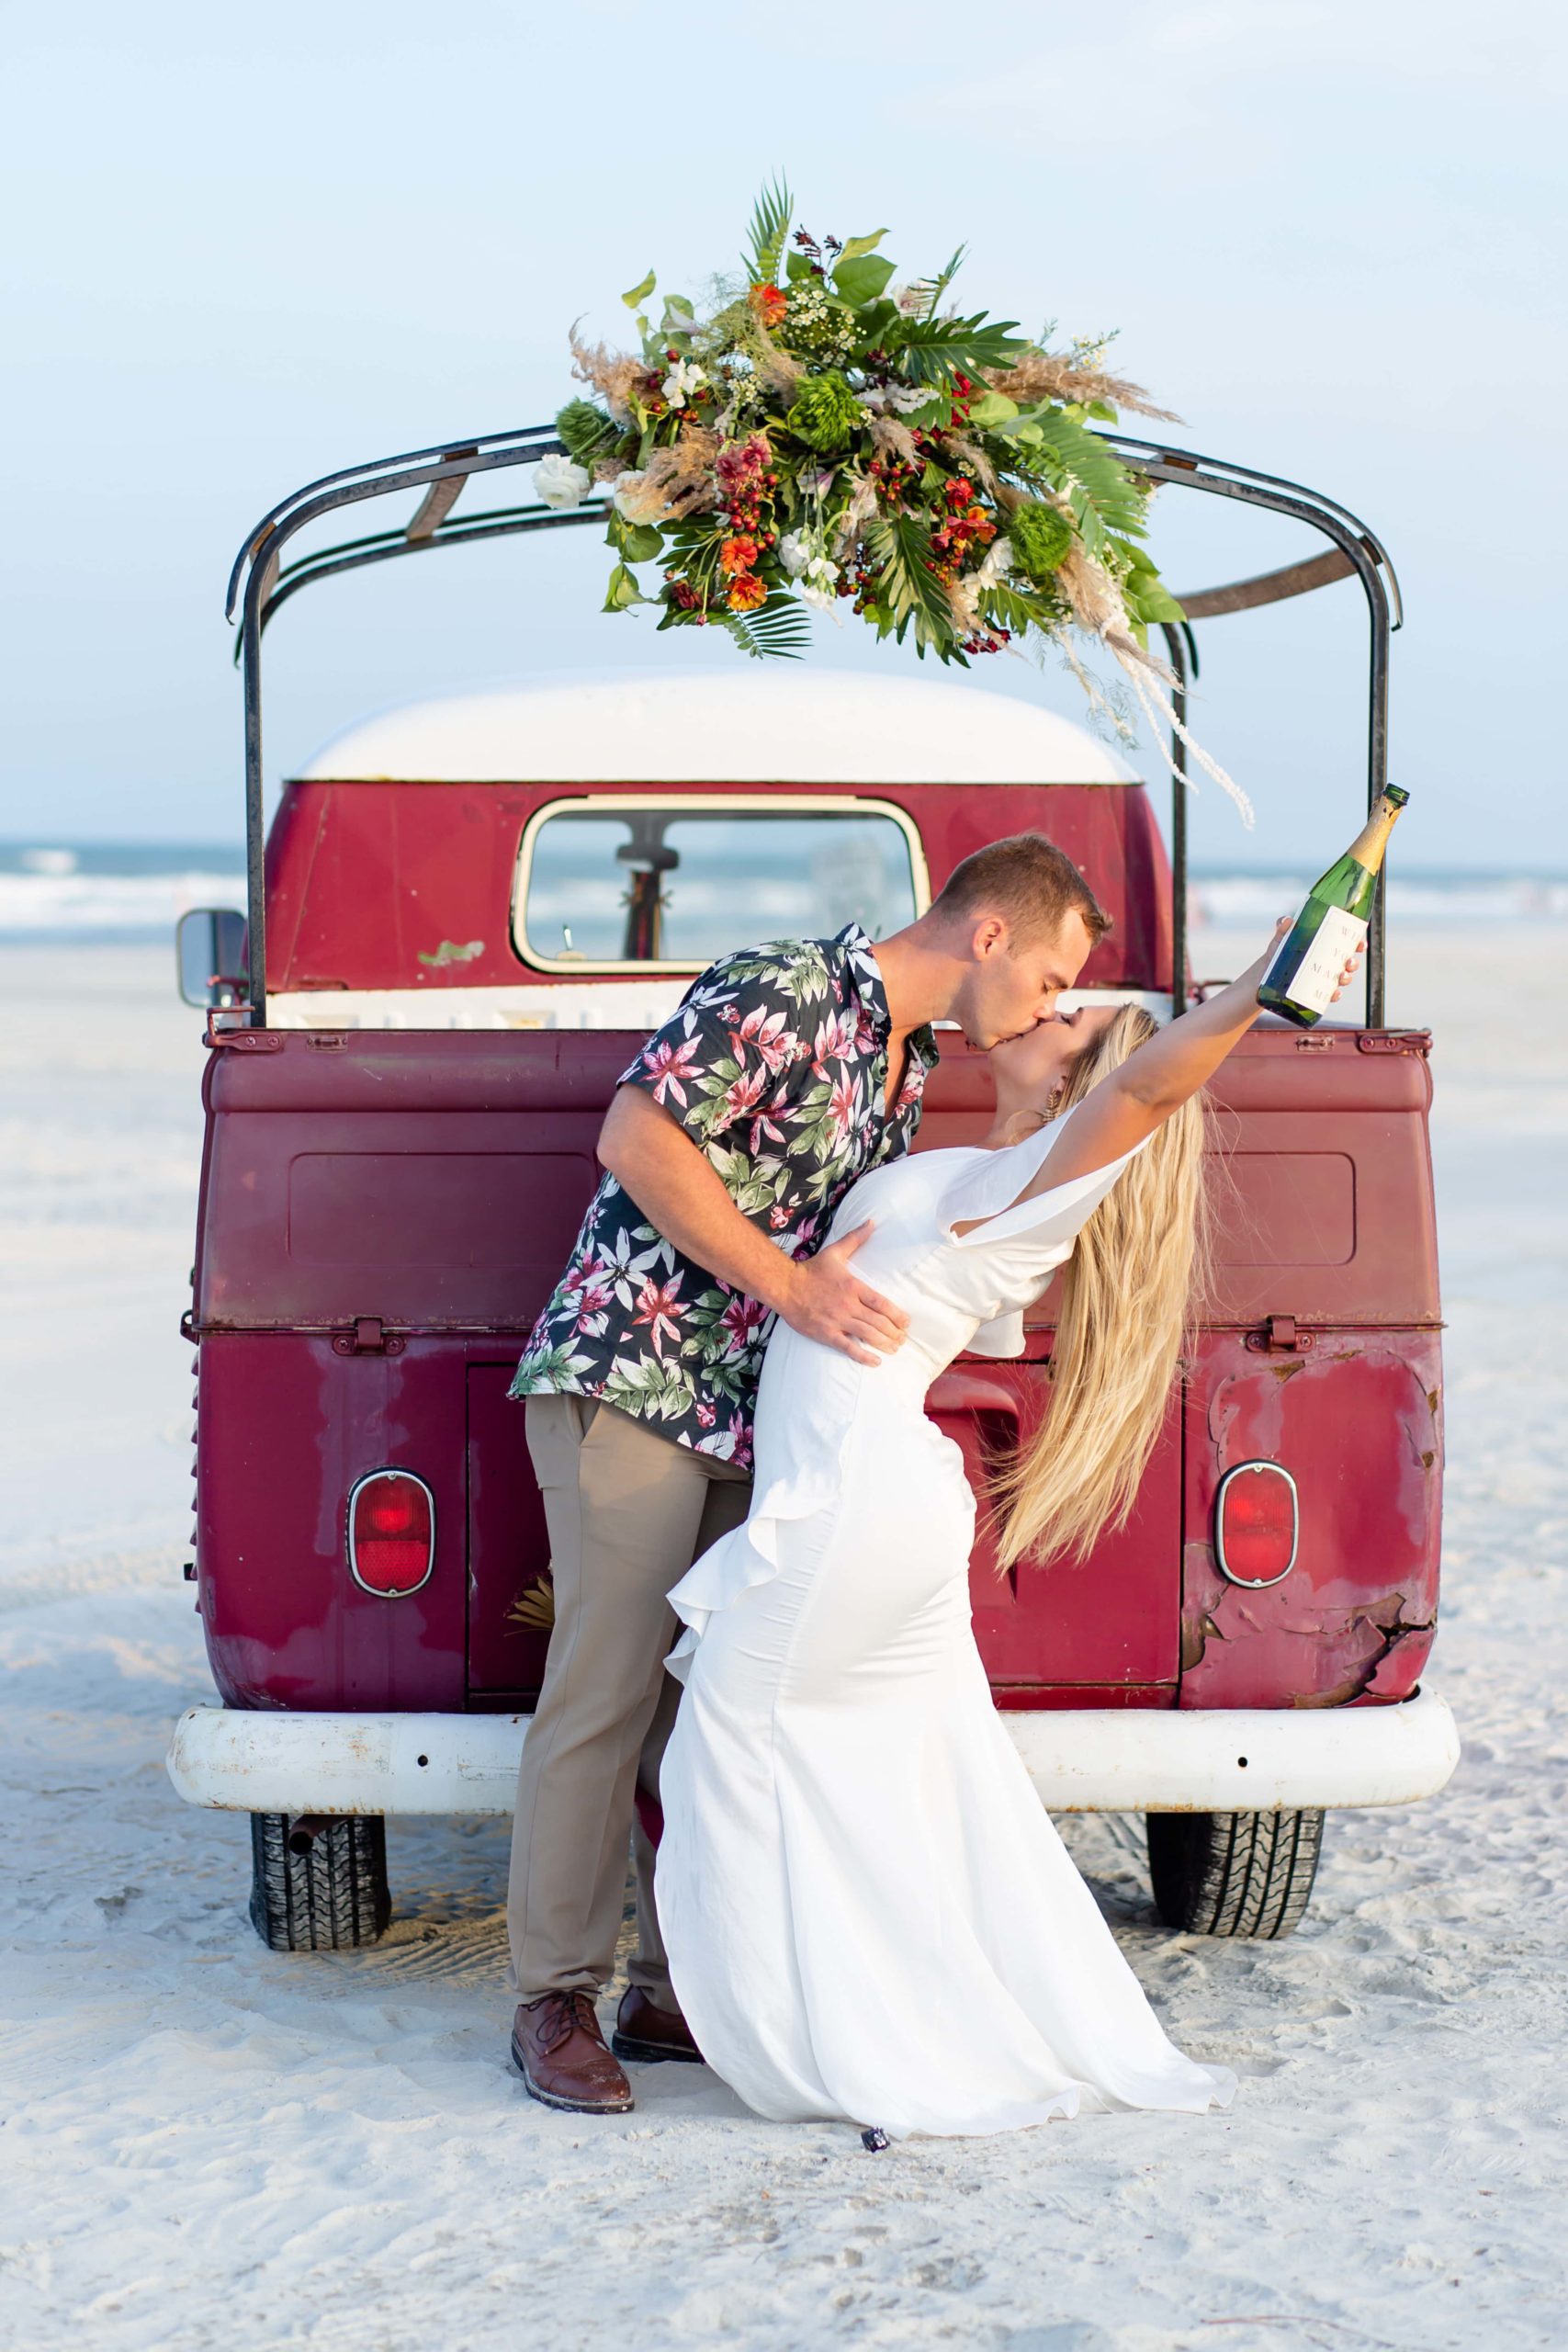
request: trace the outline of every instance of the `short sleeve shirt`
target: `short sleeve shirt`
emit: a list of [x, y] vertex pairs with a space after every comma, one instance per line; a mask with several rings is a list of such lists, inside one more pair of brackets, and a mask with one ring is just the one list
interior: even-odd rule
[[[891, 1024], [880, 970], [868, 934], [854, 923], [830, 940], [784, 943], [725, 956], [704, 972], [617, 1082], [638, 1086], [677, 1121], [715, 1168], [739, 1208], [792, 1258], [812, 1254], [825, 1238], [837, 1203], [860, 1175], [908, 1148], [919, 1124], [922, 1090], [937, 1052], [929, 1028], [913, 1033], [897, 1102], [886, 1108]], [[773, 1315], [686, 1257], [648, 1221], [619, 1182], [606, 1172], [590, 1204], [566, 1271], [534, 1329], [509, 1392], [513, 1397], [563, 1392], [595, 1396], [698, 1452], [749, 1468], [756, 1386]]]

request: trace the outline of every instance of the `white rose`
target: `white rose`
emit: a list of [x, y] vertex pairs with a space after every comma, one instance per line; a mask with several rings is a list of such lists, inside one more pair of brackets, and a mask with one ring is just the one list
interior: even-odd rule
[[792, 576], [798, 577], [806, 571], [812, 560], [812, 552], [806, 535], [800, 532], [791, 532], [783, 536], [778, 544], [778, 556], [784, 568]]
[[974, 584], [978, 588], [987, 588], [998, 584], [1012, 566], [1013, 553], [1010, 542], [1005, 536], [996, 539], [973, 577]]
[[627, 513], [627, 501], [636, 503], [646, 481], [646, 473], [639, 470], [626, 470], [617, 478], [612, 494], [613, 503], [625, 519], [633, 520], [638, 519]]
[[571, 509], [581, 504], [592, 487], [592, 478], [588, 470], [565, 455], [545, 457], [534, 469], [532, 478], [536, 495], [541, 502], [557, 510]]

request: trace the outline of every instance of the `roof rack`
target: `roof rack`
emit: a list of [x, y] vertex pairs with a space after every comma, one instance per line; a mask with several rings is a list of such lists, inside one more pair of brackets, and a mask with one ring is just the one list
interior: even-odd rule
[[[567, 511], [532, 503], [462, 514], [457, 503], [472, 478], [535, 463], [564, 449], [552, 423], [434, 446], [322, 476], [278, 503], [252, 530], [237, 557], [229, 580], [226, 612], [231, 620], [238, 605], [244, 710], [248, 899], [253, 1024], [265, 1020], [265, 916], [261, 703], [261, 642], [266, 625], [285, 603], [316, 582], [388, 560], [477, 541], [603, 521], [607, 502], [595, 498]], [[1161, 628], [1177, 681], [1172, 699], [1179, 721], [1185, 722], [1188, 687], [1200, 668], [1193, 623], [1294, 597], [1346, 577], [1359, 579], [1370, 614], [1368, 806], [1374, 807], [1387, 781], [1389, 639], [1404, 618], [1398, 585], [1388, 553], [1369, 527], [1340, 503], [1292, 481], [1160, 443], [1110, 433], [1101, 436], [1147, 481], [1193, 489], [1301, 520], [1332, 543], [1325, 553], [1270, 572], [1179, 596], [1187, 619]], [[287, 565], [282, 551], [298, 532], [340, 508], [411, 491], [422, 493], [412, 517], [402, 526], [309, 551]], [[1173, 1009], [1179, 1013], [1186, 1001], [1188, 846], [1184, 744], [1179, 732], [1172, 741]], [[1385, 882], [1380, 874], [1371, 924], [1366, 971], [1367, 1026], [1384, 1024]]]

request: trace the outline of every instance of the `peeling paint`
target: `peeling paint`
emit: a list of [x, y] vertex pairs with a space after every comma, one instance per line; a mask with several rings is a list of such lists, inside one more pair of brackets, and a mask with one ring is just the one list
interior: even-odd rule
[[[1437, 1605], [1441, 1451], [1436, 1332], [1374, 1332], [1284, 1366], [1245, 1355], [1245, 1337], [1213, 1336], [1192, 1367], [1187, 1447], [1180, 1706], [1316, 1708], [1409, 1695], [1431, 1649]], [[1236, 1587], [1222, 1577], [1213, 1548], [1215, 1494], [1225, 1471], [1247, 1460], [1276, 1460], [1292, 1472], [1300, 1491], [1302, 1519], [1297, 1561], [1287, 1577], [1267, 1588]]]

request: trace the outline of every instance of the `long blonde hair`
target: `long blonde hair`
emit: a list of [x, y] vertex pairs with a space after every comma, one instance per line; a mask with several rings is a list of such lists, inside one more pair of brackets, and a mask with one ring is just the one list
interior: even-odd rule
[[[1200, 1098], [1192, 1097], [1164, 1123], [1087, 1221], [1063, 1273], [1062, 1303], [1056, 1328], [1050, 1408], [1043, 1423], [996, 1472], [993, 1492], [1000, 1511], [998, 1555], [1004, 1569], [1027, 1554], [1085, 1555], [1104, 1528], [1124, 1525], [1160, 1429], [1187, 1327], [1190, 1301], [1202, 1285], [1206, 1254], [1203, 1217], [1204, 1115]], [[1070, 1109], [1155, 1033], [1157, 1025], [1146, 1010], [1128, 1004], [1072, 1067], [1053, 1114]]]

